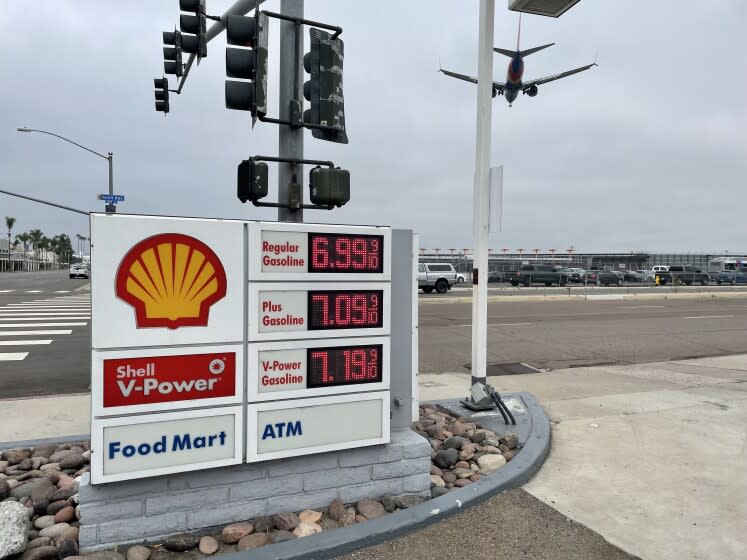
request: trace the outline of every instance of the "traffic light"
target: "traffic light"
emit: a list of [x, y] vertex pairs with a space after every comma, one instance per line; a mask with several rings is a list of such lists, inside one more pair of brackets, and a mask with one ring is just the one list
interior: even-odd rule
[[250, 159], [242, 161], [238, 166], [237, 191], [238, 197], [244, 204], [247, 200], [256, 201], [268, 195], [268, 165], [263, 162], [256, 162]]
[[349, 171], [338, 168], [324, 168], [317, 166], [310, 171], [309, 179], [310, 191], [310, 199], [313, 204], [328, 206], [336, 206], [341, 207], [350, 200], [350, 175]]
[[183, 75], [182, 52], [182, 46], [181, 33], [176, 30], [172, 32], [163, 32], [163, 43], [167, 45], [174, 45], [171, 47], [163, 47], [164, 63], [164, 72], [179, 77]]
[[336, 130], [312, 128], [312, 135], [316, 138], [347, 144], [348, 140], [345, 128], [344, 105], [342, 82], [342, 75], [344, 52], [344, 45], [342, 40], [338, 38], [331, 38], [330, 34], [315, 28], [309, 29], [311, 47], [310, 52], [306, 53], [303, 60], [305, 69], [310, 75], [310, 80], [304, 83], [304, 97], [310, 102], [311, 108], [304, 112], [304, 122], [332, 127]]
[[169, 102], [168, 79], [164, 77], [165, 78], [158, 78], [154, 79], [155, 95], [155, 107], [156, 111], [167, 113], [169, 112]]
[[206, 21], [206, 7], [205, 0], [180, 0], [180, 11], [192, 12], [196, 15], [192, 15], [180, 14], [180, 24], [182, 49], [186, 52], [196, 54], [199, 59], [207, 56]]
[[246, 48], [226, 48], [226, 75], [230, 78], [240, 78], [247, 81], [225, 80], [225, 98], [226, 108], [231, 109], [250, 111], [255, 118], [258, 114], [265, 115], [267, 111], [267, 73], [269, 24], [267, 15], [260, 12], [253, 17], [228, 15], [226, 20], [227, 44]]

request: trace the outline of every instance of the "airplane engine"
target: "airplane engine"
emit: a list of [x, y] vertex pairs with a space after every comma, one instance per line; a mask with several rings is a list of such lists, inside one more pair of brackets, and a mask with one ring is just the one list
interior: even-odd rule
[[536, 85], [533, 85], [524, 92], [531, 97], [535, 97], [538, 93], [538, 89]]

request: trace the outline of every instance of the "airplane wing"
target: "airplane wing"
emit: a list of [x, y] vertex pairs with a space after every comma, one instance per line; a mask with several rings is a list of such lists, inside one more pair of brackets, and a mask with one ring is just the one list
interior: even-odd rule
[[[478, 82], [477, 78], [462, 74], [442, 69], [438, 70], [448, 76], [462, 80], [477, 84]], [[497, 82], [493, 81], [493, 92], [499, 91], [502, 93], [505, 91], [506, 84], [502, 82]]]
[[527, 89], [533, 86], [539, 85], [557, 80], [589, 69], [594, 66], [597, 66], [596, 62], [591, 64], [576, 68], [571, 70], [537, 79], [528, 81], [522, 83], [522, 88]]

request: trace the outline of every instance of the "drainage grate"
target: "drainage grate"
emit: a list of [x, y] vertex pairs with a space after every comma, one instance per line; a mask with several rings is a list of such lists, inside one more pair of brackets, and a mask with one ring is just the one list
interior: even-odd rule
[[537, 373], [539, 370], [522, 363], [501, 363], [497, 364], [487, 364], [486, 371], [487, 376], [516, 375]]

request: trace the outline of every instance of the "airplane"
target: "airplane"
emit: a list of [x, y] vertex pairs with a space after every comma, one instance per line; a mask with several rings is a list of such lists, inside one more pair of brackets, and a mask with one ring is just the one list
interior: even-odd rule
[[[563, 78], [589, 69], [594, 66], [599, 66], [596, 62], [564, 72], [525, 82], [522, 81], [524, 66], [523, 58], [529, 55], [554, 45], [555, 42], [521, 51], [519, 46], [520, 42], [521, 18], [519, 18], [519, 25], [517, 37], [517, 46], [515, 52], [507, 49], [493, 48], [496, 52], [512, 59], [508, 66], [506, 83], [494, 81], [492, 85], [492, 95], [494, 99], [498, 95], [504, 95], [510, 108], [520, 92], [534, 98], [538, 92], [537, 86]], [[443, 69], [438, 70], [445, 75], [476, 84], [478, 83], [477, 78]]]

